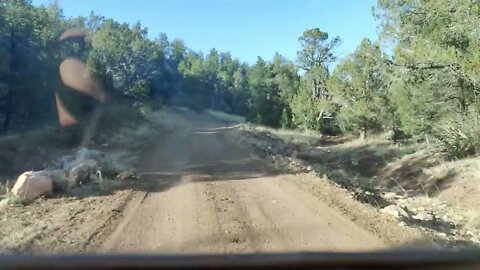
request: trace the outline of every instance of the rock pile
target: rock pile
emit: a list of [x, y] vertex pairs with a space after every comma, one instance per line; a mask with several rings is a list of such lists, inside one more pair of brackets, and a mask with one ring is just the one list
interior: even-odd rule
[[61, 192], [78, 185], [91, 181], [95, 176], [100, 167], [104, 154], [99, 151], [82, 148], [72, 155], [64, 156], [54, 165], [54, 168], [40, 171], [33, 171], [25, 172], [19, 176], [14, 186], [11, 191], [13, 195], [26, 202], [30, 202], [40, 197], [48, 196], [56, 192]]

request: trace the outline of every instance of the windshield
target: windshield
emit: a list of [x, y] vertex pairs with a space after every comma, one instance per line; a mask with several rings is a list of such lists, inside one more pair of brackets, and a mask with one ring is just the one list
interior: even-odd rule
[[212, 254], [317, 251], [369, 251], [413, 249], [468, 249], [480, 246], [480, 22], [480, 1], [471, 0], [364, 0], [240, 1], [56, 0], [0, 0], [0, 254], [75, 253], [95, 252]]

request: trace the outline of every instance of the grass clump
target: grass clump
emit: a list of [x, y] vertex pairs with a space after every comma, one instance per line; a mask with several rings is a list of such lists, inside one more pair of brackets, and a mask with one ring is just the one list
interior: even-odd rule
[[11, 183], [7, 180], [4, 186], [0, 188], [4, 191], [4, 197], [8, 202], [9, 205], [14, 206], [23, 206], [27, 204], [27, 201], [24, 199], [20, 197], [15, 195], [11, 192], [10, 184]]

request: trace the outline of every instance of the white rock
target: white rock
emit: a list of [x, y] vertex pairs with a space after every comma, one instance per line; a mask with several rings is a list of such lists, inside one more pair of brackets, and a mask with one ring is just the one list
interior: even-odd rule
[[393, 199], [397, 196], [397, 194], [393, 192], [387, 192], [382, 195], [383, 198], [388, 200]]
[[53, 194], [53, 185], [51, 177], [43, 171], [37, 172], [29, 171], [31, 172], [26, 172], [19, 176], [12, 190], [12, 194], [21, 198], [27, 201], [32, 201], [42, 196], [47, 196]]
[[413, 215], [412, 218], [417, 220], [428, 221], [433, 220], [433, 216], [430, 214], [426, 212], [421, 212], [416, 215]]
[[470, 239], [471, 241], [476, 243], [480, 243], [480, 237], [479, 236], [475, 236]]
[[400, 215], [404, 217], [408, 217], [408, 213], [400, 206], [397, 206], [397, 208], [399, 212]]
[[443, 238], [447, 237], [447, 234], [443, 232], [440, 232], [436, 234], [440, 237], [444, 237]]
[[401, 217], [408, 217], [408, 215], [405, 210], [401, 207], [397, 205], [390, 205], [380, 210], [381, 212], [386, 213], [398, 218]]
[[0, 210], [7, 206], [8, 204], [8, 199], [4, 199], [0, 201]]

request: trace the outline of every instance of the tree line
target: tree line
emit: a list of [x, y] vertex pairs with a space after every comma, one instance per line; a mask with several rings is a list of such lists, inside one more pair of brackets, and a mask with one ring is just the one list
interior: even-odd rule
[[[171, 40], [163, 33], [153, 40], [147, 37], [148, 31], [138, 23], [130, 25], [92, 14], [87, 17], [65, 18], [58, 5], [52, 4], [46, 7], [33, 6], [29, 0], [0, 0], [0, 125], [4, 132], [14, 129], [27, 129], [53, 120], [56, 112], [54, 92], [65, 88], [58, 78], [58, 66], [65, 57], [74, 57], [83, 60], [91, 72], [96, 75], [110, 96], [134, 102], [150, 102], [186, 106], [197, 111], [211, 109], [244, 116], [252, 122], [275, 127], [315, 130], [327, 134], [351, 133], [366, 136], [377, 133], [390, 133], [394, 140], [413, 138], [434, 142], [457, 158], [480, 153], [479, 101], [480, 57], [480, 4], [477, 0], [378, 0], [373, 14], [379, 23], [378, 41], [364, 39], [352, 54], [339, 60], [336, 51], [342, 40], [318, 28], [308, 29], [299, 38], [299, 49], [296, 59], [290, 60], [277, 53], [269, 60], [260, 57], [251, 65], [234, 58], [229, 52], [222, 52], [212, 49], [206, 54], [188, 48], [180, 38]], [[84, 29], [89, 33], [85, 38], [59, 42], [58, 38], [65, 29]], [[91, 111], [92, 102], [76, 103], [75, 110]]]

